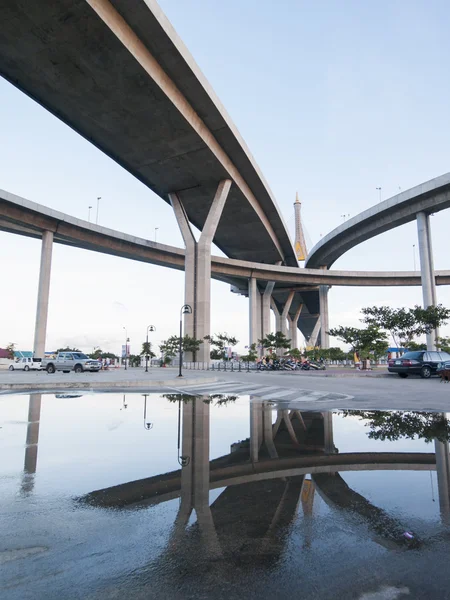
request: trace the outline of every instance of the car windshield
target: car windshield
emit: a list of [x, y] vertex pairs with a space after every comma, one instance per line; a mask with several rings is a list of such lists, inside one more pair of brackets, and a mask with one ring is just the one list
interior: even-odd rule
[[87, 359], [90, 358], [86, 355], [82, 353], [73, 353], [74, 360], [75, 359]]
[[416, 351], [414, 352], [408, 352], [404, 354], [401, 358], [403, 359], [407, 359], [411, 360], [416, 359], [421, 359], [424, 353], [423, 351]]

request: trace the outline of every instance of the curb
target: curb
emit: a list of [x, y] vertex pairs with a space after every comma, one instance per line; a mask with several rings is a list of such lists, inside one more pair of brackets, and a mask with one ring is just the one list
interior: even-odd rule
[[176, 388], [180, 388], [184, 385], [200, 385], [207, 382], [219, 382], [218, 378], [205, 377], [201, 378], [185, 378], [181, 382], [179, 378], [171, 380], [147, 380], [125, 381], [109, 382], [105, 381], [94, 382], [96, 381], [76, 382], [71, 383], [65, 382], [56, 382], [52, 384], [48, 382], [36, 383], [33, 384], [25, 383], [0, 384], [0, 393], [11, 391], [12, 392], [27, 392], [32, 393], [36, 391], [42, 391], [49, 392], [57, 390], [99, 390], [108, 391], [132, 389], [163, 388], [169, 387]]

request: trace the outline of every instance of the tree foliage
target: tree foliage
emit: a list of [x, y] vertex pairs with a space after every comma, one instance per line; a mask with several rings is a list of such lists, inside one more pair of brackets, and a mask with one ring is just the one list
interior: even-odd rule
[[8, 354], [8, 358], [11, 359], [15, 358], [14, 357], [14, 353], [16, 344], [11, 342], [6, 346], [6, 350]]
[[212, 347], [210, 354], [211, 359], [216, 360], [224, 360], [228, 358], [226, 348], [230, 346], [232, 347], [236, 346], [239, 342], [236, 337], [230, 335], [226, 333], [220, 333], [210, 336], [205, 336], [204, 339], [209, 341]]
[[293, 359], [300, 360], [302, 357], [302, 353], [299, 349], [295, 348], [290, 350], [289, 350], [284, 354], [287, 356], [289, 356], [293, 358]]
[[395, 441], [401, 438], [414, 439], [414, 438], [423, 439], [428, 443], [436, 439], [442, 442], [450, 441], [450, 423], [442, 414], [412, 411], [411, 412], [397, 411], [382, 411], [346, 410], [342, 412], [344, 417], [352, 417], [357, 416], [362, 420], [367, 421], [366, 425], [370, 430], [368, 434], [369, 439]]
[[450, 337], [438, 337], [436, 345], [438, 350], [441, 350], [445, 352], [450, 353]]
[[412, 308], [392, 308], [388, 306], [375, 307], [377, 306], [362, 308], [363, 317], [362, 322], [370, 326], [374, 326], [387, 331], [390, 333], [397, 347], [408, 347], [415, 337], [430, 333], [437, 328], [446, 324], [450, 316], [450, 310], [440, 304], [436, 306], [430, 306], [425, 309], [417, 305]]
[[[173, 335], [168, 338], [168, 339], [161, 342], [159, 348], [164, 360], [167, 358], [170, 359], [179, 354], [179, 336]], [[198, 340], [187, 334], [182, 338], [182, 348], [183, 352], [191, 352], [195, 354], [199, 349], [201, 343], [203, 343], [202, 340]]]
[[248, 349], [248, 351], [246, 355], [241, 355], [241, 360], [245, 362], [252, 362], [256, 361], [258, 357], [258, 353], [256, 347], [256, 343], [253, 343]]
[[291, 344], [291, 339], [288, 339], [281, 331], [277, 331], [275, 334], [271, 333], [267, 334], [263, 339], [258, 340], [261, 345], [270, 352], [273, 352], [277, 350], [289, 349]]
[[151, 342], [143, 342], [142, 346], [141, 355], [142, 356], [148, 356], [150, 359], [155, 357], [157, 355], [151, 350], [152, 346]]
[[345, 327], [341, 326], [336, 328], [330, 329], [329, 335], [338, 339], [351, 346], [353, 352], [357, 352], [362, 359], [366, 359], [373, 355], [374, 359], [384, 355], [388, 346], [387, 338], [387, 334], [374, 325], [370, 325], [363, 329], [351, 327]]
[[77, 348], [65, 347], [64, 348], [60, 348], [56, 350], [56, 353], [65, 352], [82, 352], [81, 350]]

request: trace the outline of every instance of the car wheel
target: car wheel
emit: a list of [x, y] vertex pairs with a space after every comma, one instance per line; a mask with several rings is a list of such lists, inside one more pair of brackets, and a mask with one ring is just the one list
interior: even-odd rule
[[423, 366], [420, 373], [421, 377], [426, 379], [431, 377], [432, 372], [430, 367], [428, 366]]
[[12, 365], [9, 366], [9, 371], [14, 371], [14, 366]]
[[402, 378], [407, 378], [408, 376], [408, 374], [406, 373], [398, 373], [399, 377]]
[[27, 365], [24, 366], [24, 371], [29, 371], [29, 366]]
[[83, 371], [83, 369], [81, 365], [76, 365], [74, 369], [75, 373], [82, 373]]
[[55, 373], [55, 366], [53, 364], [49, 364], [47, 367], [47, 372], [51, 374]]

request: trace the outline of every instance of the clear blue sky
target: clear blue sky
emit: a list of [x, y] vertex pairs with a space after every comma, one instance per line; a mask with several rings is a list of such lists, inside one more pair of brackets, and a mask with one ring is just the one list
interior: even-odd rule
[[[378, 201], [377, 187], [381, 186], [383, 199], [449, 170], [448, 67], [450, 48], [446, 25], [450, 22], [450, 5], [444, 1], [388, 0], [373, 2], [324, 0], [320, 2], [252, 0], [239, 1], [161, 0], [160, 4], [220, 98], [260, 166], [293, 233], [293, 203], [297, 189], [300, 195], [307, 234], [313, 243], [342, 222], [341, 214], [355, 215]], [[1, 109], [0, 188], [85, 219], [90, 205], [96, 207], [96, 196], [102, 196], [99, 223], [153, 240], [156, 226], [159, 241], [181, 246], [181, 239], [169, 207], [109, 159], [3, 80], [0, 84]], [[48, 349], [68, 342], [88, 349], [95, 344], [117, 352], [127, 325], [133, 350], [137, 351], [149, 323], [157, 325], [156, 341], [176, 332], [178, 309], [183, 300], [183, 274], [55, 245], [48, 338]], [[1, 233], [0, 238], [3, 290], [0, 346], [14, 340], [22, 348], [32, 348], [40, 243]], [[416, 228], [412, 223], [356, 247], [336, 263], [335, 268], [362, 270], [412, 270]], [[370, 304], [410, 305], [421, 302], [421, 289], [373, 289], [333, 288], [330, 293], [330, 325], [357, 324], [360, 307]], [[247, 344], [247, 301], [228, 293], [226, 285], [213, 282], [212, 331], [228, 331]], [[435, 268], [447, 269], [449, 213], [445, 211], [432, 219]], [[439, 288], [438, 300], [450, 306], [450, 290]]]

